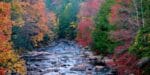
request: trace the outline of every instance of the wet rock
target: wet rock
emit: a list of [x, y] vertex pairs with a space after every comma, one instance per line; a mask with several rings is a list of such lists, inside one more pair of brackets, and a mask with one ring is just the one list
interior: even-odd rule
[[89, 51], [86, 51], [82, 53], [86, 56], [84, 57], [93, 56], [93, 53]]
[[67, 65], [66, 64], [62, 64], [61, 67], [65, 67], [66, 69]]
[[46, 55], [50, 55], [50, 53], [45, 51], [31, 51], [33, 52], [29, 52], [28, 54], [34, 57], [43, 56], [44, 55], [45, 56]]
[[89, 63], [90, 63], [94, 65], [106, 66], [106, 65], [101, 56], [92, 56], [94, 55], [88, 57]]
[[98, 61], [97, 60], [96, 56], [90, 56], [88, 57], [89, 63], [93, 64]]
[[79, 56], [81, 57], [86, 57], [86, 56], [82, 54], [82, 55]]
[[95, 71], [98, 72], [105, 67], [103, 66], [95, 66]]
[[52, 72], [59, 72], [59, 69], [51, 68], [45, 70], [41, 73], [44, 74]]
[[140, 59], [138, 63], [137, 62], [137, 66], [141, 68], [145, 66], [146, 64], [150, 64], [150, 58], [146, 57], [145, 57], [141, 59]]
[[23, 56], [21, 57], [27, 61], [38, 61], [47, 60], [49, 59], [43, 56], [45, 56], [51, 54], [47, 52], [41, 52], [33, 51], [35, 52], [30, 52], [27, 54], [26, 54]]
[[106, 64], [108, 67], [115, 67], [116, 65], [113, 59], [108, 58], [104, 58], [103, 60]]
[[86, 64], [78, 64], [80, 65], [75, 65], [75, 66], [71, 68], [71, 70], [76, 71], [85, 71], [87, 66]]

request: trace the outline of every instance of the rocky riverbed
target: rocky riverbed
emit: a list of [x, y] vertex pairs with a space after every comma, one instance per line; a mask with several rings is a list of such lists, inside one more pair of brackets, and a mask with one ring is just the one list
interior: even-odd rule
[[[113, 70], [106, 66], [106, 65], [103, 61], [105, 60], [101, 60], [101, 56], [94, 56], [92, 52], [91, 51], [84, 48], [83, 48], [77, 44], [73, 41], [64, 40], [60, 40], [52, 43], [46, 47], [37, 49], [37, 50], [29, 52], [23, 56], [26, 61], [27, 67], [27, 74], [30, 75], [115, 75]], [[111, 61], [111, 59], [106, 59], [109, 61]]]

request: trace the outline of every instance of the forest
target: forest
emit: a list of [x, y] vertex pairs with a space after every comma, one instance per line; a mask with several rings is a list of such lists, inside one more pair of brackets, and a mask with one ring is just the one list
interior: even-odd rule
[[150, 75], [150, 0], [0, 0], [0, 75]]

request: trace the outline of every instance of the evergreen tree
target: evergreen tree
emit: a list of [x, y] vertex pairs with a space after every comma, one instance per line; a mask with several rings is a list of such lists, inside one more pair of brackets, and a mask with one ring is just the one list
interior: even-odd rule
[[109, 38], [109, 33], [112, 28], [113, 27], [109, 24], [108, 19], [108, 14], [109, 16], [111, 6], [114, 4], [114, 0], [106, 0], [106, 2], [102, 5], [98, 14], [95, 20], [95, 30], [93, 32], [93, 44], [92, 48], [95, 50], [99, 50], [100, 52], [100, 53], [104, 54], [108, 53], [112, 53], [114, 48], [114, 44], [115, 45], [113, 41]]

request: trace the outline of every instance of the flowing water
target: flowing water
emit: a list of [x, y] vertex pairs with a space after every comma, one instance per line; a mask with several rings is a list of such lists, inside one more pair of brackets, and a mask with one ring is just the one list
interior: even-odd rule
[[95, 66], [92, 65], [88, 62], [90, 62], [84, 54], [85, 54], [85, 52], [92, 55], [92, 52], [89, 51], [81, 47], [73, 41], [64, 40], [60, 40], [58, 41], [56, 43], [56, 41], [52, 43], [48, 46], [44, 48], [39, 48], [38, 50], [27, 53], [24, 57], [26, 61], [28, 73], [28, 75], [106, 75], [110, 74], [111, 70], [109, 68], [105, 67], [101, 66], [103, 67], [98, 71], [95, 70]]

